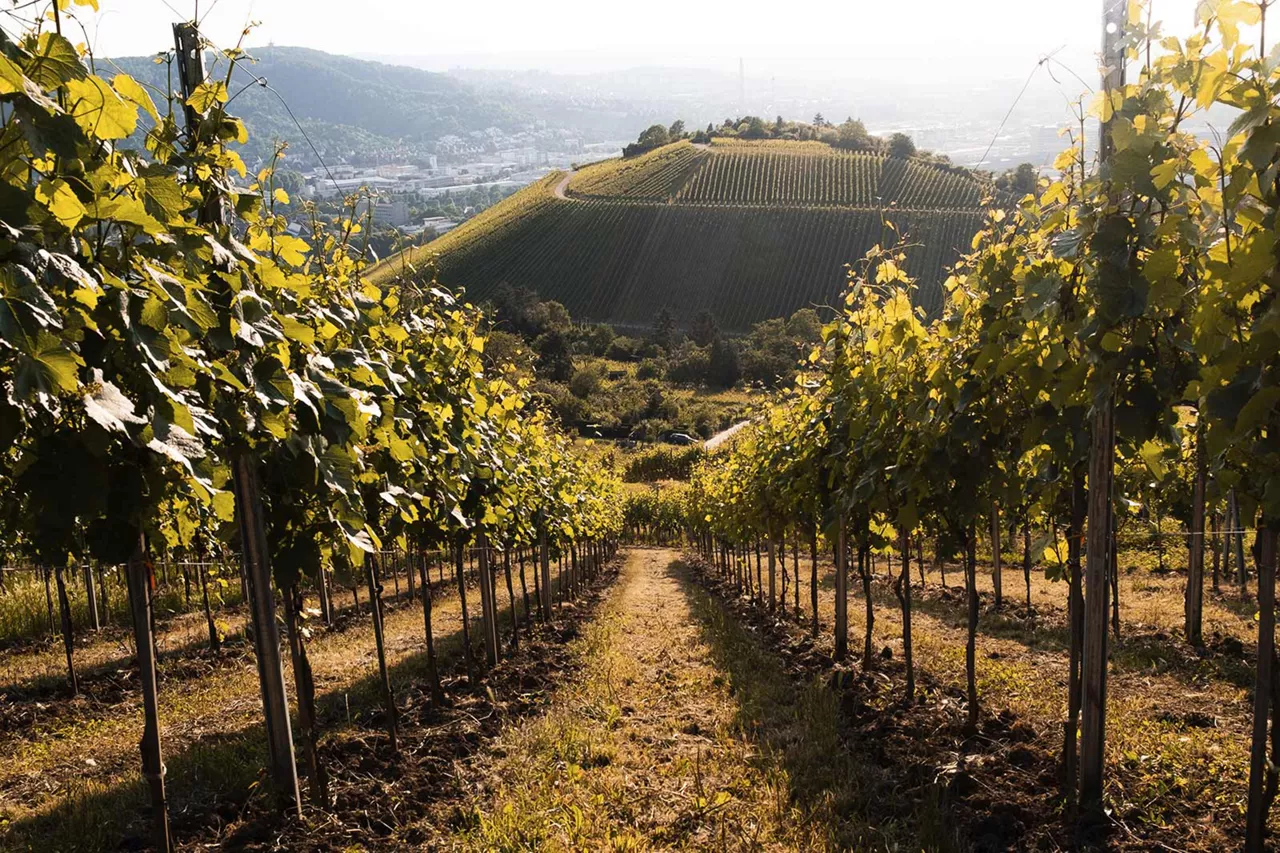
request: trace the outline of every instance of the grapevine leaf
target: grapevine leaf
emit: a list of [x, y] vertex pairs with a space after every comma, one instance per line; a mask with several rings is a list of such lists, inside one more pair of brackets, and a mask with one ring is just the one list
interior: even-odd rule
[[82, 80], [71, 79], [65, 85], [70, 98], [70, 112], [80, 126], [87, 132], [101, 139], [125, 139], [133, 133], [137, 124], [137, 106], [123, 100], [106, 81], [95, 75], [91, 75]]
[[161, 119], [152, 99], [147, 91], [133, 78], [126, 74], [121, 73], [115, 76], [112, 81], [112, 87], [123, 98], [144, 110], [156, 124], [160, 124]]
[[146, 419], [135, 414], [133, 403], [113, 384], [104, 379], [101, 370], [95, 369], [91, 390], [83, 398], [86, 414], [106, 430], [128, 434], [129, 425], [146, 424]]
[[70, 230], [75, 228], [88, 212], [65, 180], [45, 178], [36, 188], [35, 197], [62, 226]]
[[70, 80], [80, 80], [88, 75], [74, 46], [64, 37], [56, 33], [47, 31], [41, 33], [26, 70], [27, 76], [40, 87], [46, 90], [53, 90]]

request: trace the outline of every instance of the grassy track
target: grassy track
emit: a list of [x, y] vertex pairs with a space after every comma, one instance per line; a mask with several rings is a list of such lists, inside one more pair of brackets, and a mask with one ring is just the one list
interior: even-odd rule
[[[947, 586], [931, 569], [916, 596], [914, 649], [923, 702], [901, 706], [901, 627], [883, 560], [875, 567], [875, 667], [831, 666], [832, 598], [830, 562], [819, 565], [821, 637], [807, 638], [809, 559], [801, 558], [801, 612], [789, 581], [785, 619], [770, 619], [723, 587], [708, 584], [672, 550], [634, 549], [602, 607], [584, 599], [533, 641], [535, 651], [496, 670], [476, 692], [461, 690], [458, 601], [446, 592], [437, 599], [436, 630], [459, 704], [443, 713], [430, 710], [422, 695], [421, 612], [417, 603], [391, 607], [387, 621], [390, 663], [405, 711], [406, 756], [385, 755], [368, 616], [349, 616], [310, 643], [326, 737], [322, 751], [335, 776], [335, 809], [319, 823], [288, 825], [267, 820], [258, 784], [264, 759], [256, 679], [249, 647], [235, 641], [219, 660], [201, 652], [198, 621], [180, 616], [167, 626], [161, 685], [170, 787], [179, 841], [188, 846], [319, 848], [359, 843], [359, 849], [667, 849], [867, 850], [1058, 849], [1069, 844], [1056, 791], [1055, 760], [1064, 715], [1066, 643], [1063, 585], [1034, 574], [1028, 612], [1020, 569], [1006, 568], [1004, 611], [992, 611], [990, 568], [978, 570], [984, 604], [978, 641], [978, 675], [985, 716], [976, 733], [963, 728], [963, 605], [958, 567], [947, 565]], [[1207, 654], [1192, 655], [1174, 641], [1182, 578], [1151, 572], [1151, 554], [1121, 556], [1121, 629], [1112, 660], [1107, 758], [1115, 850], [1230, 850], [1242, 819], [1252, 607], [1231, 588], [1206, 597]], [[0, 850], [109, 850], [145, 832], [135, 747], [140, 719], [122, 640], [110, 632], [79, 649], [88, 670], [85, 698], [69, 703], [42, 700], [56, 680], [56, 662], [41, 648], [10, 654], [0, 692], [5, 725], [0, 740]], [[862, 606], [854, 583], [850, 631], [856, 659], [861, 648]]]
[[465, 825], [430, 836], [432, 846], [460, 850], [745, 849], [789, 850], [884, 849], [898, 842], [919, 850], [925, 818], [906, 824], [887, 816], [876, 800], [891, 793], [886, 775], [841, 747], [836, 700], [821, 684], [796, 684], [779, 660], [696, 583], [675, 551], [639, 550], [631, 553], [610, 603], [574, 649], [585, 663], [578, 678], [561, 688], [545, 714], [501, 737], [497, 757], [475, 765], [471, 784], [482, 792], [472, 798]]

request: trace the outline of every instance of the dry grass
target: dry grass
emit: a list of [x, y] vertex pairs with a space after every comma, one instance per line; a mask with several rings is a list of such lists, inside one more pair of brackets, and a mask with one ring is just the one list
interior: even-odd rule
[[[670, 551], [632, 551], [619, 589], [571, 648], [574, 664], [541, 715], [507, 725], [491, 748], [479, 741], [480, 758], [442, 768], [456, 794], [395, 838], [455, 849], [951, 849], [957, 822], [936, 780], [954, 788], [956, 753], [968, 751], [974, 784], [994, 786], [983, 808], [1018, 798], [1045, 823], [1023, 828], [1026, 848], [1052, 849], [1062, 835], [1055, 781], [1007, 767], [1007, 753], [984, 753], [969, 741], [941, 744], [930, 722], [961, 711], [964, 628], [959, 567], [948, 566], [948, 589], [932, 571], [923, 594], [917, 585], [913, 643], [925, 702], [908, 712], [900, 708], [901, 623], [882, 563], [877, 566], [875, 648], [889, 654], [851, 690], [834, 691], [771, 650], [777, 630], [745, 621], [687, 576]], [[1152, 555], [1136, 552], [1121, 558], [1121, 640], [1114, 644], [1109, 696], [1107, 798], [1117, 825], [1113, 845], [1126, 850], [1234, 848], [1242, 830], [1254, 608], [1232, 589], [1206, 599], [1207, 651], [1194, 653], [1181, 641], [1182, 576], [1151, 572]], [[58, 647], [13, 650], [0, 659], [0, 850], [107, 850], [140, 833], [144, 798], [136, 767], [141, 718], [124, 635], [107, 631], [76, 648], [88, 676], [84, 698], [60, 699], [61, 658]], [[176, 825], [187, 836], [228, 843], [220, 828], [183, 826], [193, 813], [233, 823], [258, 794], [264, 760], [256, 673], [248, 644], [234, 641], [219, 659], [202, 653], [199, 617], [178, 617], [162, 625], [162, 725]], [[1032, 575], [1032, 612], [1024, 610], [1021, 569], [1006, 569], [1004, 611], [992, 610], [990, 566], [979, 571], [983, 605], [978, 662], [979, 685], [986, 712], [1029, 734], [1025, 745], [1046, 758], [1059, 750], [1066, 691], [1065, 584]], [[353, 749], [379, 729], [372, 631], [366, 615], [316, 635], [310, 647], [323, 720], [334, 750]], [[417, 603], [388, 612], [388, 656], [399, 683], [420, 686], [422, 614]], [[911, 766], [848, 729], [850, 719], [890, 719], [902, 741], [917, 743]], [[823, 634], [817, 643], [787, 641], [812, 661], [830, 655], [832, 567], [823, 564], [820, 603]], [[461, 627], [456, 596], [437, 598], [436, 635], [451, 638]], [[852, 583], [851, 646], [861, 647], [862, 604]], [[461, 645], [450, 639], [441, 654], [456, 661]], [[241, 618], [229, 610], [223, 617], [233, 629]]]
[[[7, 693], [0, 693], [0, 719], [20, 722], [0, 732], [0, 850], [112, 850], [126, 834], [145, 831], [140, 823], [144, 797], [136, 754], [143, 721], [126, 648], [119, 637], [103, 637], [76, 651], [78, 659], [103, 662], [77, 699], [31, 695], [46, 675], [46, 652], [34, 653], [19, 661], [9, 661]], [[161, 736], [169, 773], [170, 810], [176, 815], [231, 804], [233, 816], [258, 790], [265, 753], [258, 680], [250, 644], [232, 640], [221, 657], [192, 649], [160, 664]], [[322, 726], [333, 734], [348, 728], [377, 730], [379, 697], [372, 626], [362, 599], [363, 615], [345, 614], [334, 630], [316, 632], [309, 646]], [[390, 607], [386, 615], [387, 658], [402, 683], [419, 679], [424, 668], [422, 607], [416, 601]], [[448, 639], [461, 630], [460, 602], [447, 586], [434, 602], [433, 625], [444, 660], [460, 658], [461, 644]], [[161, 630], [161, 646], [172, 648], [194, 628], [180, 619]], [[468, 591], [474, 638], [478, 637], [478, 586]], [[286, 681], [292, 694], [292, 675], [285, 655]], [[240, 625], [243, 617], [232, 615], [229, 622]], [[60, 840], [50, 848], [51, 832]]]
[[561, 688], [546, 714], [501, 738], [496, 758], [473, 770], [476, 791], [460, 825], [431, 839], [436, 847], [467, 850], [710, 849], [826, 850], [831, 849], [920, 849], [919, 825], [905, 826], [883, 807], [883, 797], [892, 795], [879, 768], [861, 765], [853, 752], [842, 748], [837, 697], [821, 684], [797, 684], [774, 655], [701, 587], [689, 583], [687, 570], [670, 551], [633, 551], [613, 600], [573, 651], [583, 660], [582, 678]]
[[795, 847], [784, 842], [792, 828], [779, 811], [779, 771], [763, 758], [735, 723], [736, 707], [724, 675], [718, 671], [692, 617], [680, 581], [666, 574], [673, 552], [633, 552], [613, 599], [573, 650], [583, 660], [583, 678], [562, 688], [547, 714], [503, 737], [498, 752], [506, 756], [480, 771], [469, 823], [456, 835], [434, 839], [440, 846], [479, 850], [700, 848], [709, 845]]
[[[1181, 850], [1232, 848], [1242, 832], [1249, 737], [1254, 607], [1233, 591], [1206, 592], [1205, 633], [1210, 648], [1198, 652], [1189, 648], [1181, 636], [1184, 577], [1177, 572], [1153, 573], [1154, 555], [1135, 551], [1122, 555], [1120, 586], [1121, 639], [1111, 638], [1112, 658], [1108, 690], [1107, 801], [1120, 828], [1115, 843], [1141, 850], [1156, 842]], [[994, 611], [990, 563], [979, 567], [978, 586], [982, 596], [977, 671], [980, 698], [989, 713], [1010, 712], [1017, 723], [1035, 729], [1035, 744], [1048, 755], [1060, 754], [1066, 710], [1067, 657], [1066, 584], [1033, 570], [1031, 588], [1032, 612], [1027, 613], [1022, 567], [1011, 568], [1006, 560], [1003, 579], [1004, 609]], [[913, 561], [914, 598], [913, 645], [926, 703], [947, 703], [963, 696], [965, 623], [962, 576], [959, 566], [948, 565], [946, 589], [937, 573], [927, 572], [927, 591], [921, 596], [918, 570]], [[874, 649], [892, 660], [886, 672], [897, 666], [902, 654], [900, 611], [881, 558], [876, 565]], [[833, 567], [828, 562], [820, 566], [821, 647], [830, 653], [830, 632], [834, 620]], [[851, 577], [850, 644], [857, 660], [865, 626], [860, 584]], [[809, 560], [801, 557], [802, 603], [807, 614]], [[1052, 785], [1041, 792], [1046, 801], [1057, 800]]]

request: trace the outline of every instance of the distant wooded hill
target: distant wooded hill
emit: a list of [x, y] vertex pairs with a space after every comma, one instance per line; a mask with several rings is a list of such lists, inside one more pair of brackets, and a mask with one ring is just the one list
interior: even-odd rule
[[753, 142], [720, 140], [701, 146], [682, 141], [633, 158], [604, 161], [568, 175], [559, 172], [503, 202], [428, 245], [387, 261], [373, 273], [380, 278], [431, 265], [443, 284], [465, 288], [471, 299], [480, 301], [503, 284], [529, 289], [564, 304], [576, 318], [644, 325], [664, 306], [686, 321], [709, 309], [726, 328], [743, 329], [764, 319], [788, 316], [799, 308], [838, 304], [845, 282], [845, 265], [859, 260], [873, 245], [897, 242], [889, 222], [908, 244], [908, 272], [920, 281], [919, 303], [931, 311], [942, 304], [941, 284], [948, 269], [984, 221], [984, 200], [994, 189], [965, 170], [923, 160], [838, 150], [819, 142]]
[[[249, 51], [256, 62], [246, 62], [236, 69], [229, 90], [233, 95], [256, 77], [263, 77], [281, 95], [326, 160], [353, 157], [376, 157], [377, 152], [416, 147], [449, 134], [461, 135], [491, 127], [512, 131], [534, 119], [526, 109], [444, 74], [350, 58], [298, 47], [267, 47]], [[270, 156], [276, 139], [290, 141], [291, 163], [307, 165], [313, 157], [280, 99], [260, 86], [251, 85], [236, 98], [231, 111], [245, 121], [251, 135], [243, 153], [247, 162]], [[177, 88], [176, 67], [170, 81], [168, 66], [149, 57], [128, 57], [108, 61], [136, 78], [154, 87], [152, 97]], [[210, 66], [210, 74], [225, 74], [225, 67]]]

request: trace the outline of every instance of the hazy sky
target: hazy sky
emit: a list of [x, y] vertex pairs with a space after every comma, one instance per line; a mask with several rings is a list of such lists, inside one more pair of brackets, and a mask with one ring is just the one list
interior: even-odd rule
[[[744, 57], [750, 73], [797, 77], [890, 77], [918, 82], [939, 78], [1025, 77], [1041, 54], [1063, 48], [1059, 57], [1089, 78], [1100, 39], [1101, 0], [795, 0], [784, 3], [749, 0], [713, 0], [649, 6], [612, 0], [484, 0], [480, 2], [425, 0], [199, 0], [205, 31], [220, 44], [233, 43], [247, 20], [262, 22], [247, 43], [301, 45], [343, 54], [427, 57], [433, 66], [543, 67], [549, 70], [586, 70], [642, 64], [681, 64], [737, 70], [737, 57]], [[193, 14], [195, 0], [100, 0], [101, 13], [82, 15], [98, 55], [152, 54], [171, 45], [170, 22]], [[1154, 0], [1156, 16], [1168, 22], [1170, 31], [1185, 32], [1190, 26], [1196, 0]]]

